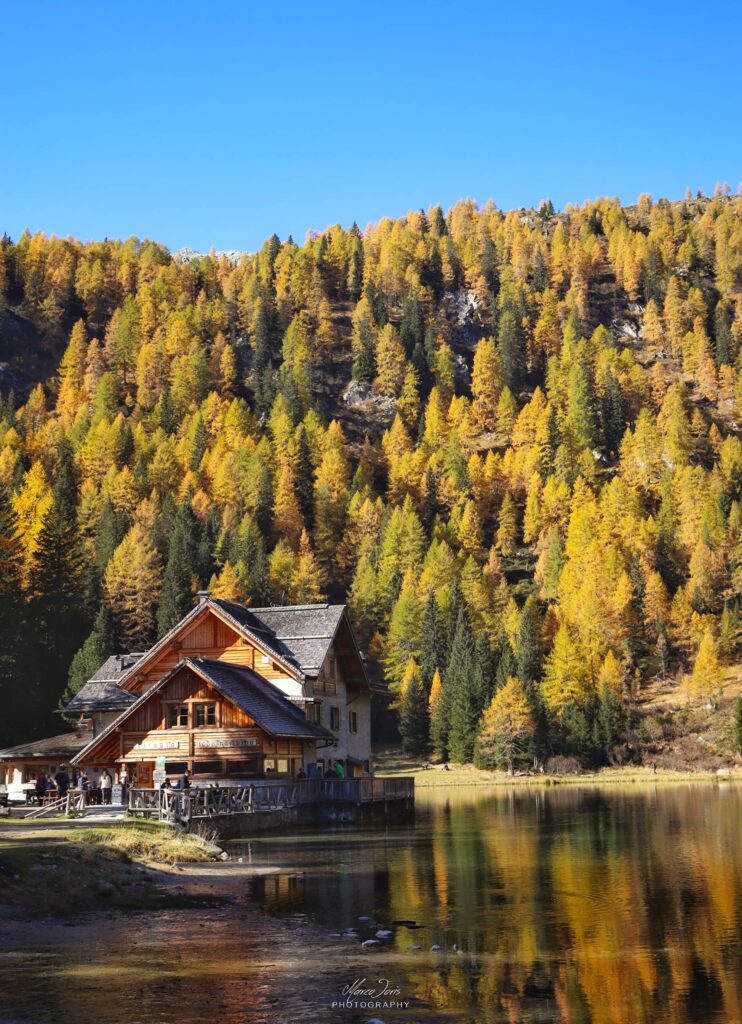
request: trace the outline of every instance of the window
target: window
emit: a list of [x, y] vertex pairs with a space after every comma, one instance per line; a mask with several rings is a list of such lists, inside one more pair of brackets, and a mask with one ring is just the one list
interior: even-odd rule
[[169, 709], [168, 728], [180, 727], [188, 727], [188, 709], [187, 705], [172, 705]]
[[357, 717], [357, 711], [349, 711], [349, 731], [354, 734], [358, 732]]
[[207, 704], [199, 704], [195, 705], [195, 724], [197, 727], [206, 726], [213, 726], [217, 724], [216, 711], [216, 704], [211, 703]]
[[198, 761], [194, 762], [194, 775], [217, 775], [223, 773], [223, 762], [220, 760], [213, 760], [211, 761]]
[[228, 775], [237, 776], [254, 776], [258, 774], [258, 762], [256, 758], [251, 759], [228, 761], [226, 766]]
[[289, 760], [285, 758], [266, 758], [264, 762], [264, 772], [267, 774], [289, 774]]
[[305, 714], [307, 721], [320, 725], [321, 723], [321, 702], [307, 704], [305, 707]]
[[331, 706], [330, 711], [330, 728], [334, 731], [340, 731], [340, 709], [336, 706]]
[[172, 762], [168, 761], [165, 766], [165, 770], [168, 776], [178, 776], [182, 775], [189, 770], [188, 762]]

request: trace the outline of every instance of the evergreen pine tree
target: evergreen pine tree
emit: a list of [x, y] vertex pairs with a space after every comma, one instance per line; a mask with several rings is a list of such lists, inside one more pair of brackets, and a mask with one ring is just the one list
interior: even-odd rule
[[414, 661], [410, 661], [405, 676], [399, 714], [399, 728], [403, 748], [407, 753], [426, 754], [429, 743], [429, 722], [428, 699], [420, 671]]
[[455, 762], [466, 763], [472, 761], [478, 721], [478, 701], [482, 688], [474, 652], [474, 644], [470, 623], [466, 611], [462, 608], [459, 612], [446, 670], [446, 682], [450, 697], [450, 724], [448, 740], [449, 755]]
[[312, 531], [313, 527], [314, 507], [314, 473], [309, 446], [307, 440], [305, 427], [301, 426], [298, 431], [297, 437], [295, 489], [302, 517], [308, 531]]
[[437, 601], [432, 590], [428, 595], [424, 608], [421, 631], [420, 658], [420, 673], [426, 693], [429, 695], [433, 677], [436, 670], [441, 668], [445, 660], [445, 646], [444, 639], [439, 622]]
[[489, 640], [485, 633], [481, 633], [477, 638], [475, 650], [475, 658], [477, 666], [477, 678], [480, 684], [480, 692], [477, 698], [477, 707], [479, 715], [488, 707], [497, 688], [497, 660]]
[[124, 513], [116, 510], [108, 496], [104, 501], [95, 531], [94, 544], [96, 565], [101, 577], [113, 552], [121, 542], [128, 529], [128, 520]]
[[52, 501], [43, 519], [29, 575], [31, 639], [29, 646], [28, 673], [33, 683], [27, 692], [30, 699], [29, 713], [33, 723], [32, 729], [43, 729], [51, 720], [48, 716], [56, 705], [66, 683], [68, 667], [75, 651], [81, 643], [90, 624], [87, 606], [83, 554], [77, 526], [75, 502], [75, 489], [69, 449], [62, 444], [58, 451], [59, 463], [56, 480], [52, 489]]
[[516, 659], [508, 639], [503, 631], [499, 638], [495, 654], [496, 661], [495, 684], [495, 690], [499, 690], [507, 681], [509, 677], [517, 675], [517, 668]]
[[197, 528], [188, 494], [178, 508], [168, 546], [168, 557], [163, 577], [157, 614], [157, 623], [158, 635], [163, 636], [192, 609], [194, 564], [197, 560]]
[[539, 619], [536, 599], [533, 595], [528, 598], [522, 612], [518, 642], [516, 648], [517, 677], [526, 687], [538, 679], [541, 671], [541, 654], [539, 642]]
[[0, 719], [0, 744], [5, 746], [17, 741], [20, 725], [26, 726], [25, 713], [25, 690], [18, 691], [17, 674], [20, 667], [20, 656], [26, 631], [22, 585], [22, 557], [17, 520], [9, 495], [5, 487], [0, 486], [0, 698], [4, 711]]
[[607, 756], [615, 745], [619, 742], [624, 722], [623, 710], [615, 690], [603, 684], [600, 690], [598, 707], [595, 721], [596, 725], [598, 743]]
[[177, 424], [171, 394], [170, 386], [166, 385], [156, 408], [158, 424], [167, 435], [175, 432]]
[[608, 372], [605, 377], [601, 402], [601, 422], [604, 446], [609, 453], [617, 453], [626, 428], [626, 417], [622, 393], [616, 377], [612, 373]]
[[112, 617], [106, 604], [101, 604], [95, 619], [92, 631], [74, 656], [70, 665], [67, 685], [60, 701], [60, 708], [64, 708], [94, 674], [105, 660], [115, 651], [116, 645]]
[[525, 372], [525, 346], [521, 330], [514, 315], [509, 309], [502, 313], [498, 334], [498, 341], [504, 382], [516, 397], [522, 385]]

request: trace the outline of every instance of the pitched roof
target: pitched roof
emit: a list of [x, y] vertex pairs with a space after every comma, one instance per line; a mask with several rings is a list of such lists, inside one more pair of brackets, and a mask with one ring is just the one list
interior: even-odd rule
[[336, 738], [330, 731], [307, 720], [304, 712], [284, 696], [277, 687], [249, 668], [210, 659], [186, 659], [184, 663], [210, 681], [221, 693], [247, 713], [265, 732], [278, 737], [332, 739]]
[[118, 681], [144, 656], [140, 653], [111, 655], [106, 660], [67, 705], [64, 710], [72, 713], [93, 711], [120, 710], [130, 705], [136, 699], [136, 695], [129, 693], [118, 686]]
[[137, 695], [121, 689], [115, 681], [105, 681], [89, 680], [66, 706], [64, 710], [71, 713], [96, 711], [119, 710], [129, 706], [136, 700]]
[[283, 659], [293, 663], [302, 674], [312, 676], [319, 672], [344, 613], [345, 605], [314, 604], [310, 605], [262, 607], [248, 607], [219, 599], [210, 599], [211, 603], [217, 605]]
[[287, 737], [301, 739], [337, 739], [332, 732], [307, 720], [302, 710], [285, 697], [279, 689], [251, 669], [210, 659], [185, 658], [150, 688], [143, 693], [96, 737], [89, 742], [73, 759], [73, 763], [78, 762], [87, 751], [116, 729], [135, 709], [142, 705], [164, 686], [167, 681], [185, 668], [189, 668], [208, 681], [228, 699], [241, 708], [269, 735], [282, 738]]
[[109, 656], [91, 678], [91, 681], [115, 681], [119, 679], [135, 664], [143, 657], [143, 653], [129, 653], [125, 654], [118, 654]]
[[62, 734], [0, 750], [0, 760], [9, 760], [29, 758], [40, 758], [66, 760], [83, 749], [90, 742], [92, 734], [90, 730], [80, 730]]
[[[318, 675], [345, 614], [345, 605], [318, 604], [251, 608], [229, 601], [208, 597], [195, 607], [147, 652], [111, 656], [64, 709], [73, 713], [122, 709], [133, 704], [132, 694], [122, 687], [141, 659], [162, 648], [181, 627], [209, 606], [285, 667], [290, 675], [312, 677]], [[362, 658], [357, 654], [364, 679], [365, 669]]]

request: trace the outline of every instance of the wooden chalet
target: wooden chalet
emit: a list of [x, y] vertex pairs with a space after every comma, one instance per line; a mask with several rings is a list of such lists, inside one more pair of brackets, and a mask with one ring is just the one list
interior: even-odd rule
[[64, 710], [92, 722], [93, 735], [89, 742], [70, 762], [95, 774], [105, 766], [118, 775], [124, 766], [140, 787], [152, 787], [157, 769], [173, 778], [187, 770], [194, 782], [216, 780], [232, 781], [296, 776], [302, 767], [308, 776], [324, 773], [328, 761], [344, 763], [346, 777], [368, 772], [370, 753], [370, 686], [343, 605], [317, 605], [250, 608], [214, 598], [204, 591], [197, 606], [147, 652], [110, 657]]

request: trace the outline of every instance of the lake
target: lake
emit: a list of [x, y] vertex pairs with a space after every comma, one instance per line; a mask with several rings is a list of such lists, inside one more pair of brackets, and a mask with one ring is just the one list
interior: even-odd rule
[[[242, 881], [237, 899], [226, 907], [93, 917], [68, 932], [70, 939], [62, 951], [58, 941], [0, 956], [0, 1020], [67, 1024], [223, 1021], [227, 1024], [292, 1024], [303, 1021], [355, 1021], [605, 1024], [738, 1024], [742, 1019], [742, 787], [725, 783], [645, 786], [419, 789], [414, 821], [363, 828], [340, 824], [331, 831], [307, 831], [227, 844], [232, 857], [273, 873]], [[384, 926], [393, 934], [365, 952], [360, 945]]]

